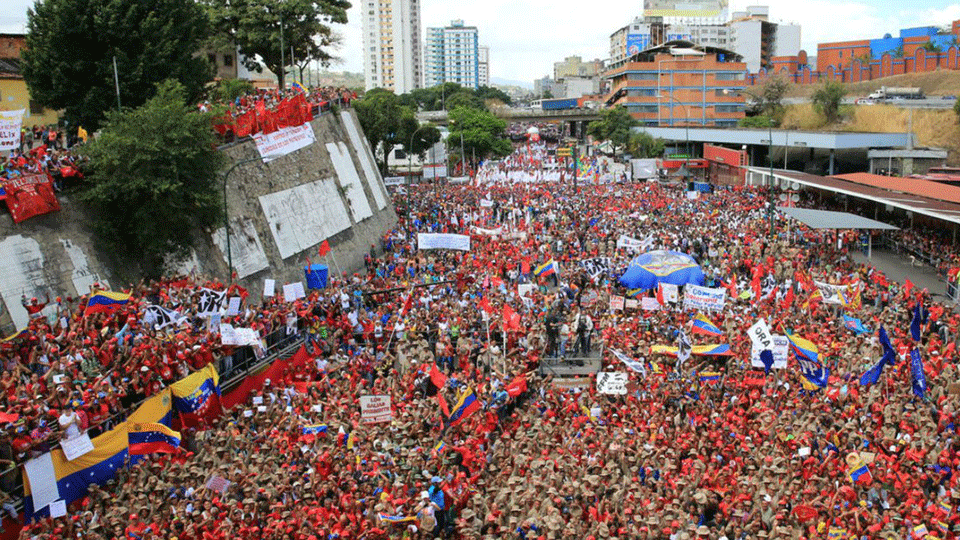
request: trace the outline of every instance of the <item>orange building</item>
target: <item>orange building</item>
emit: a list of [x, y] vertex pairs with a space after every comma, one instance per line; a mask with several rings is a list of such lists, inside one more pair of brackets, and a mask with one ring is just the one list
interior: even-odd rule
[[746, 66], [741, 56], [731, 51], [709, 46], [697, 45], [688, 41], [673, 41], [640, 52], [615, 69], [604, 74], [604, 78], [609, 80], [611, 90], [606, 101], [609, 106], [622, 105], [643, 125], [678, 126], [733, 126], [745, 116], [745, 97], [737, 92], [745, 87]]
[[817, 59], [817, 70], [821, 72], [825, 72], [829, 70], [831, 66], [837, 70], [841, 70], [850, 66], [854, 59], [860, 59], [869, 62], [871, 58], [871, 44], [870, 40], [859, 40], [853, 41], [826, 43], [818, 44]]

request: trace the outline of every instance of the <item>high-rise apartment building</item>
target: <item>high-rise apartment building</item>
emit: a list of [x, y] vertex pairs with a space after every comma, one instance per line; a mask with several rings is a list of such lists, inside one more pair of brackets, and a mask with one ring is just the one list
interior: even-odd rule
[[367, 89], [382, 88], [391, 90], [398, 94], [406, 93], [421, 87], [423, 77], [421, 44], [420, 40], [421, 24], [420, 0], [362, 0], [362, 21], [365, 85]]
[[489, 55], [489, 47], [485, 46], [479, 46], [479, 55], [478, 74], [479, 79], [478, 82], [479, 86], [490, 86]]
[[448, 27], [427, 27], [425, 54], [425, 87], [431, 87], [446, 82], [456, 83], [465, 87], [478, 88], [480, 79], [479, 68], [480, 60], [477, 27], [465, 26], [462, 20], [454, 20]]

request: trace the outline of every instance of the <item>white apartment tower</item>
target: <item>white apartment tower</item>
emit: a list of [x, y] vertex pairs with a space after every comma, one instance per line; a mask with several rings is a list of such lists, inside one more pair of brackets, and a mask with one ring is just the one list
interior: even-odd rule
[[490, 86], [489, 59], [489, 47], [485, 46], [479, 46], [479, 65], [478, 73], [479, 71], [478, 80], [479, 86]]
[[447, 82], [457, 83], [464, 87], [475, 88], [479, 86], [480, 72], [480, 47], [478, 43], [478, 32], [476, 27], [464, 26], [463, 20], [454, 20], [448, 27], [429, 27], [426, 32], [425, 63], [425, 87], [431, 87]]
[[423, 77], [421, 44], [420, 39], [421, 23], [420, 0], [362, 0], [362, 22], [365, 83], [366, 89], [382, 88], [391, 90], [397, 94], [406, 93], [421, 87]]

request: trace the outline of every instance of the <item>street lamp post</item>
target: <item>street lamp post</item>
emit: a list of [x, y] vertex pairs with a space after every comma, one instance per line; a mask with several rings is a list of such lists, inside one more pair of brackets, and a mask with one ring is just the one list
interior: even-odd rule
[[[773, 169], [773, 157], [772, 118], [768, 125], [769, 129], [768, 150], [769, 174], [768, 201], [769, 234], [772, 238], [774, 234], [774, 212], [775, 204], [774, 193], [775, 181]], [[755, 99], [762, 103], [763, 99], [755, 93], [742, 89], [737, 92], [726, 89], [722, 92], [727, 95], [742, 93], [752, 96]]]
[[226, 238], [226, 245], [228, 258], [229, 274], [229, 279], [232, 280], [234, 268], [232, 262], [231, 237], [229, 225], [229, 220], [227, 198], [227, 182], [232, 172], [241, 165], [252, 162], [274, 157], [276, 156], [257, 156], [259, 157], [245, 159], [235, 163], [224, 173], [222, 186], [223, 198], [224, 222], [224, 227]]
[[412, 166], [413, 144], [413, 140], [416, 134], [427, 125], [421, 125], [412, 133], [410, 139], [410, 143], [408, 147], [408, 174], [412, 177]]

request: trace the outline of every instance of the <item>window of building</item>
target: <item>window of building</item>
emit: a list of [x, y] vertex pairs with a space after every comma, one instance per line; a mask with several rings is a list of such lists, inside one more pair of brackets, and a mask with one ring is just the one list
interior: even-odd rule
[[839, 51], [839, 58], [843, 59], [843, 51], [841, 51], [843, 50]]
[[740, 72], [719, 72], [715, 74], [715, 80], [720, 81], [729, 81], [744, 80], [744, 73]]
[[742, 105], [715, 105], [715, 113], [731, 113], [742, 112], [744, 109]]
[[223, 65], [227, 67], [232, 67], [233, 65], [233, 59], [232, 55], [226, 54], [223, 57]]
[[30, 115], [42, 115], [45, 109], [35, 101], [30, 99], [29, 104]]
[[208, 56], [208, 60], [211, 64], [216, 65], [217, 63], [217, 59], [215, 54], [213, 53], [208, 53], [207, 58]]
[[657, 80], [657, 74], [655, 73], [628, 73], [628, 80]]

